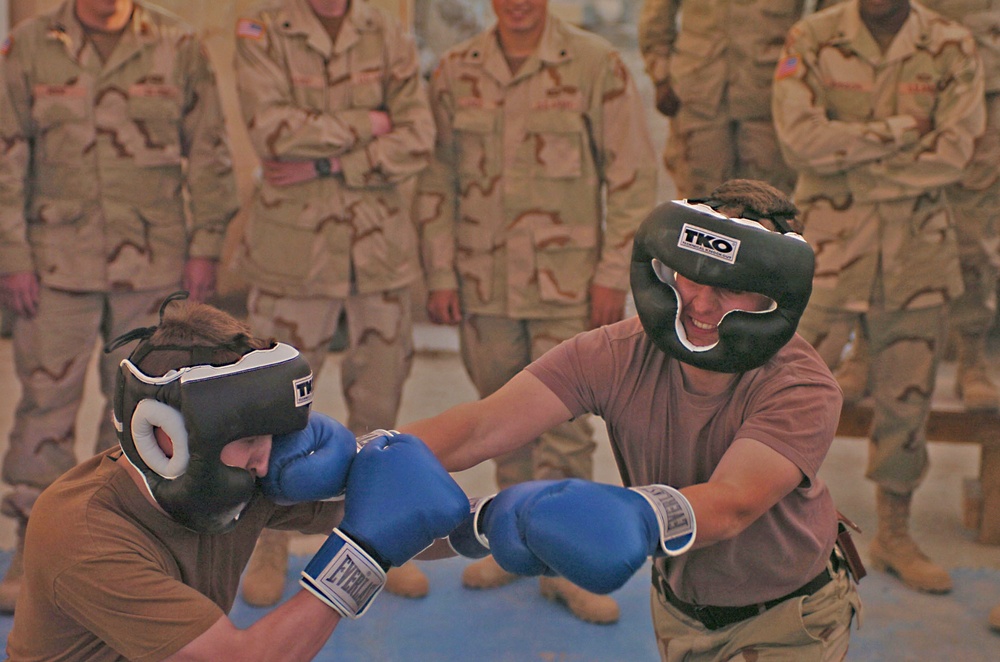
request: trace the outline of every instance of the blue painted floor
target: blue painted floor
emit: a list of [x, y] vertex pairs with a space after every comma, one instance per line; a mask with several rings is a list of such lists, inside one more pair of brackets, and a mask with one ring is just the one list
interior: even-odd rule
[[[383, 592], [366, 615], [356, 621], [344, 621], [316, 660], [404, 662], [654, 662], [658, 660], [649, 613], [648, 568], [641, 571], [615, 594], [623, 616], [618, 624], [606, 626], [589, 625], [574, 619], [564, 608], [540, 597], [535, 579], [524, 579], [493, 591], [472, 591], [460, 587], [460, 572], [469, 561], [452, 559], [420, 564], [431, 580], [431, 594], [423, 600], [406, 600]], [[956, 589], [948, 596], [930, 596], [910, 591], [888, 576], [873, 572], [860, 583], [863, 604], [862, 629], [853, 631], [848, 660], [871, 662], [1000, 662], [1000, 637], [985, 626], [988, 610], [1000, 600], [1000, 570], [959, 568], [953, 571]], [[247, 627], [267, 612], [238, 602], [230, 617], [241, 627]], [[294, 556], [290, 565], [286, 597], [298, 589], [297, 576], [308, 559]], [[13, 619], [0, 617], [0, 634], [5, 640]], [[0, 567], [6, 565], [10, 554], [0, 554]]]

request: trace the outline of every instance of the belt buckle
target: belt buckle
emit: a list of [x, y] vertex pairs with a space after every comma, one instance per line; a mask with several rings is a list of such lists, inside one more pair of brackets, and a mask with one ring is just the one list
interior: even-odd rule
[[694, 605], [695, 617], [707, 628], [714, 631], [726, 625], [716, 618], [715, 612], [710, 606]]

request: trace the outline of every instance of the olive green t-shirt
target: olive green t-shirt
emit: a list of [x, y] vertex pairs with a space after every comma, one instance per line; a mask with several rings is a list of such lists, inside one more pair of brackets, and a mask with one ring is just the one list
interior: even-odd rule
[[33, 507], [25, 543], [25, 576], [6, 650], [11, 660], [160, 660], [178, 651], [205, 631], [232, 608], [242, 573], [262, 529], [266, 527], [317, 533], [329, 532], [342, 518], [342, 502], [278, 506], [258, 494], [230, 532], [216, 535], [198, 534], [180, 525], [150, 504], [125, 469], [120, 448], [97, 455], [69, 471], [44, 491]]

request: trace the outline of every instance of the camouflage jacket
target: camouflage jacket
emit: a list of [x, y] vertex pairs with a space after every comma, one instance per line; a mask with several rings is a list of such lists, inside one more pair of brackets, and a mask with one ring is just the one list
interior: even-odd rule
[[803, 15], [804, 0], [645, 0], [639, 20], [639, 43], [649, 75], [655, 84], [668, 79], [683, 107], [697, 116], [712, 117], [719, 113], [724, 100], [728, 103], [727, 116], [743, 119], [770, 118], [770, 88], [774, 70], [787, 32]]
[[[851, 195], [857, 203], [914, 197], [957, 180], [972, 153], [974, 139], [984, 130], [983, 71], [969, 31], [915, 4], [909, 18], [884, 57], [860, 19], [856, 0], [850, 1], [805, 19], [791, 31], [777, 71], [773, 97], [774, 120], [786, 160], [800, 172], [796, 197]], [[922, 137], [917, 132], [917, 118], [932, 121], [934, 130]]]
[[974, 36], [980, 56], [984, 63], [985, 89], [987, 93], [1000, 92], [1000, 0], [922, 0], [921, 4], [955, 21], [962, 23]]
[[[979, 54], [984, 63], [985, 87], [986, 93], [1000, 92], [1000, 0], [920, 0], [920, 4], [944, 16], [965, 26], [974, 36]], [[837, 0], [820, 0], [819, 6], [826, 7], [837, 4]]]
[[431, 82], [431, 100], [439, 132], [435, 162], [421, 177], [417, 208], [425, 271], [430, 289], [455, 289], [460, 282], [463, 311], [523, 318], [577, 317], [587, 315], [590, 283], [627, 291], [631, 244], [636, 228], [655, 203], [657, 167], [638, 90], [619, 56], [606, 41], [549, 15], [540, 45], [512, 76], [493, 28], [446, 52]]
[[[34, 270], [45, 285], [68, 290], [150, 289], [178, 282], [186, 257], [219, 257], [227, 224], [237, 209], [236, 185], [215, 78], [204, 47], [186, 26], [167, 16], [139, 5], [106, 64], [84, 35], [70, 0], [54, 11], [20, 24], [4, 47], [0, 97], [0, 272]], [[191, 203], [185, 210], [183, 189]]]
[[[419, 69], [414, 41], [391, 17], [360, 0], [353, 1], [334, 45], [305, 0], [288, 0], [269, 5], [252, 19], [241, 19], [237, 25], [236, 73], [239, 98], [254, 149], [263, 160], [293, 160], [339, 157], [343, 173], [281, 188], [262, 183], [250, 211], [247, 230], [237, 259], [249, 282], [276, 294], [347, 297], [353, 284], [359, 292], [368, 293], [407, 285], [420, 277], [417, 235], [411, 213], [417, 173], [430, 162], [435, 128]], [[373, 138], [369, 116], [371, 109], [387, 112], [394, 128], [388, 134]]]
[[[975, 138], [984, 130], [985, 112], [982, 65], [968, 30], [914, 3], [907, 20], [884, 54], [860, 19], [857, 0], [850, 0], [806, 18], [791, 30], [775, 75], [773, 113], [778, 137], [788, 163], [799, 171], [795, 199], [804, 212], [805, 236], [817, 250], [816, 286], [843, 290], [838, 296], [864, 307], [876, 269], [882, 269], [888, 308], [938, 304], [961, 291], [954, 231], [941, 189], [959, 179], [972, 154]], [[921, 283], [933, 279], [938, 296], [924, 297]], [[929, 122], [932, 129], [921, 137], [918, 120]]]

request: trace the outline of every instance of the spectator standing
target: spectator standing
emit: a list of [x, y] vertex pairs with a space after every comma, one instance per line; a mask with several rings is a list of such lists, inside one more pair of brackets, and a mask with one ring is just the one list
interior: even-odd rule
[[[191, 29], [169, 15], [131, 0], [67, 0], [54, 10], [19, 24], [3, 47], [0, 102], [0, 295], [16, 315], [13, 334], [15, 365], [22, 392], [3, 466], [3, 480], [13, 487], [0, 506], [2, 512], [18, 521], [17, 551], [0, 589], [0, 610], [11, 612], [20, 586], [24, 528], [38, 493], [75, 464], [75, 421], [82, 397], [86, 369], [98, 337], [106, 341], [132, 328], [153, 323], [160, 300], [182, 285], [199, 302], [211, 296], [226, 227], [237, 208], [236, 186], [215, 77], [205, 49]], [[126, 354], [119, 351], [100, 356], [99, 367], [102, 394], [110, 397], [118, 364]], [[95, 443], [98, 451], [115, 446], [117, 440], [108, 405]]]
[[766, 181], [789, 194], [794, 186], [796, 173], [783, 160], [774, 131], [769, 101], [773, 74], [786, 33], [803, 14], [804, 0], [645, 0], [639, 20], [639, 43], [648, 74], [656, 88], [656, 109], [671, 120], [664, 160], [681, 197], [703, 197], [730, 178], [746, 178]]
[[[497, 25], [445, 53], [431, 81], [431, 98], [438, 130], [436, 161], [421, 177], [417, 209], [429, 293], [428, 310], [432, 322], [460, 325], [461, 353], [467, 371], [482, 398], [495, 391], [533, 360], [577, 333], [621, 320], [624, 313], [631, 243], [636, 229], [655, 201], [656, 165], [638, 91], [618, 53], [604, 39], [575, 28], [549, 13], [547, 0], [492, 0]], [[592, 477], [594, 440], [586, 417], [554, 427], [535, 442], [497, 459], [496, 479], [500, 489], [535, 478]], [[588, 593], [561, 578], [542, 583], [546, 596], [566, 602], [575, 615], [588, 621], [613, 622], [619, 617], [614, 599]], [[473, 588], [495, 588], [515, 579], [488, 557], [466, 568], [462, 583]]]
[[[236, 75], [240, 102], [254, 149], [262, 161], [262, 182], [251, 207], [246, 234], [237, 259], [251, 287], [248, 300], [249, 322], [257, 335], [274, 337], [301, 350], [318, 377], [342, 312], [346, 317], [350, 344], [340, 370], [350, 430], [356, 434], [395, 426], [403, 386], [412, 362], [411, 287], [420, 276], [417, 233], [410, 212], [416, 185], [415, 175], [428, 164], [434, 141], [434, 125], [419, 70], [414, 40], [387, 14], [361, 0], [278, 0], [237, 23]], [[244, 599], [255, 605], [272, 605], [281, 598], [287, 566], [287, 534], [269, 530], [262, 535], [244, 583]], [[426, 579], [411, 565], [391, 571], [386, 589], [414, 597], [426, 594]]]
[[869, 552], [873, 566], [896, 573], [908, 586], [930, 592], [948, 592], [953, 585], [946, 569], [928, 559], [909, 535], [911, 497], [927, 471], [926, 424], [949, 303], [963, 291], [955, 229], [943, 189], [959, 180], [985, 124], [982, 65], [970, 32], [910, 0], [850, 0], [803, 19], [790, 32], [775, 77], [773, 109], [778, 136], [788, 162], [800, 171], [794, 198], [802, 213], [805, 237], [818, 253], [812, 297], [798, 329], [831, 366], [836, 363], [844, 342], [829, 330], [860, 323], [870, 345], [871, 365], [868, 377], [875, 406], [866, 476], [877, 484], [878, 529]]

